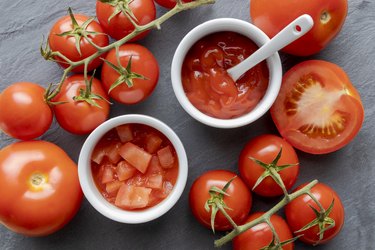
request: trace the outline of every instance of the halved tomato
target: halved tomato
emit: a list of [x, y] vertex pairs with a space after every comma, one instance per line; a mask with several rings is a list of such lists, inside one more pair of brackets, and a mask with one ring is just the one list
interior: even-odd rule
[[362, 125], [364, 118], [364, 109], [359, 94], [344, 71], [338, 66], [329, 62], [318, 60], [311, 60], [300, 63], [289, 70], [284, 76], [280, 92], [278, 97], [271, 109], [272, 118], [275, 123], [278, 130], [285, 139], [296, 148], [302, 151], [314, 154], [323, 154], [335, 151], [347, 145], [358, 133]]

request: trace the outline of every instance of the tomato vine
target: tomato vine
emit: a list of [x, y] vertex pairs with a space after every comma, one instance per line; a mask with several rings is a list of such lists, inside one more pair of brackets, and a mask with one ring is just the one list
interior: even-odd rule
[[[41, 54], [46, 60], [52, 61], [56, 61], [58, 58], [64, 61], [68, 66], [63, 72], [61, 79], [58, 84], [49, 87], [49, 91], [45, 94], [45, 100], [49, 102], [61, 91], [62, 84], [72, 70], [77, 67], [83, 65], [84, 67], [84, 75], [88, 86], [89, 85], [88, 72], [88, 67], [89, 63], [103, 54], [113, 49], [118, 50], [119, 47], [143, 32], [156, 28], [156, 29], [160, 29], [162, 24], [179, 12], [196, 8], [203, 5], [214, 4], [216, 0], [198, 0], [191, 2], [185, 3], [181, 0], [177, 0], [176, 6], [158, 18], [144, 25], [139, 25], [126, 11], [129, 21], [134, 25], [134, 30], [123, 38], [104, 47], [99, 46], [90, 39], [90, 33], [86, 32], [79, 32], [80, 38], [86, 39], [97, 51], [93, 54], [79, 61], [72, 61], [63, 54], [58, 51], [52, 51], [49, 46], [48, 43], [43, 41], [40, 48]], [[77, 39], [76, 35], [73, 36]], [[88, 19], [92, 21], [94, 19]]]

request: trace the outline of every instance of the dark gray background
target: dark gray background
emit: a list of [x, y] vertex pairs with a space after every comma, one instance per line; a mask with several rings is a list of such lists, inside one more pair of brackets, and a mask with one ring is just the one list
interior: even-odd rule
[[[214, 6], [205, 7], [180, 14], [165, 23], [160, 31], [154, 31], [145, 39], [141, 43], [152, 51], [160, 63], [161, 73], [158, 85], [153, 95], [144, 102], [136, 106], [112, 105], [111, 117], [131, 113], [139, 113], [153, 116], [167, 123], [180, 137], [186, 148], [189, 160], [189, 176], [186, 189], [176, 206], [167, 214], [153, 222], [141, 225], [127, 225], [114, 222], [102, 216], [85, 200], [77, 216], [62, 230], [50, 236], [42, 238], [28, 238], [14, 233], [0, 226], [0, 249], [171, 249], [213, 249], [213, 242], [215, 238], [210, 231], [204, 228], [193, 218], [188, 205], [188, 191], [194, 179], [207, 170], [221, 168], [237, 171], [237, 158], [242, 148], [248, 140], [257, 135], [265, 133], [277, 133], [269, 114], [253, 124], [239, 129], [225, 130], [210, 128], [195, 121], [180, 107], [173, 93], [170, 81], [170, 66], [173, 54], [180, 40], [190, 29], [207, 20], [220, 17], [231, 17], [249, 20], [249, 0], [218, 0]], [[340, 235], [329, 243], [314, 249], [374, 249], [375, 239], [375, 203], [374, 198], [375, 180], [375, 139], [374, 135], [375, 119], [374, 85], [375, 73], [374, 63], [375, 51], [375, 1], [350, 0], [348, 17], [340, 34], [324, 51], [312, 57], [331, 61], [343, 67], [360, 93], [365, 106], [365, 121], [361, 131], [354, 141], [340, 151], [322, 156], [315, 156], [299, 152], [301, 170], [297, 185], [316, 178], [334, 188], [342, 198], [346, 211], [345, 225]], [[95, 0], [48, 1], [42, 0], [0, 0], [0, 90], [16, 81], [33, 81], [45, 86], [50, 82], [56, 82], [61, 78], [62, 70], [52, 62], [46, 62], [40, 55], [38, 49], [43, 34], [47, 35], [51, 26], [57, 19], [66, 14], [66, 9], [70, 6], [77, 12], [95, 15]], [[55, 122], [52, 127], [41, 139], [53, 142], [62, 147], [76, 161], [86, 136], [76, 136], [63, 131]], [[277, 200], [263, 200], [256, 196], [253, 211], [264, 210], [275, 204]], [[298, 58], [282, 55], [284, 71], [305, 58]], [[14, 141], [1, 134], [1, 148]], [[311, 249], [313, 248], [298, 242], [296, 249]], [[228, 244], [221, 249], [230, 249], [232, 245]], [[166, 11], [158, 7], [159, 14]]]

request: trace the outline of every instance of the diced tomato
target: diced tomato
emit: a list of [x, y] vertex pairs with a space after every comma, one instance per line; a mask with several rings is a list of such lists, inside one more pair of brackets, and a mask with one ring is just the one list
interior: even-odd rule
[[119, 181], [123, 181], [128, 179], [134, 176], [137, 170], [132, 166], [125, 161], [120, 161], [117, 165], [116, 170], [117, 176]]
[[115, 204], [117, 206], [126, 209], [136, 209], [143, 208], [147, 206], [150, 198], [150, 194], [152, 190], [151, 188], [150, 188], [131, 186], [124, 184], [120, 187], [120, 188], [116, 197]]
[[117, 127], [116, 128], [117, 133], [122, 143], [125, 143], [133, 140], [133, 135], [131, 127], [129, 124], [125, 124]]
[[146, 182], [146, 187], [152, 188], [155, 189], [161, 189], [163, 184], [163, 176], [159, 174], [156, 174], [149, 176]]
[[146, 139], [146, 150], [150, 153], [155, 153], [160, 147], [162, 143], [163, 142], [161, 138], [155, 134], [152, 134], [152, 133], [148, 135]]
[[128, 142], [122, 146], [121, 147], [119, 152], [122, 157], [129, 163], [141, 172], [145, 173], [151, 160], [152, 156], [152, 155], [136, 145], [132, 143]]
[[102, 183], [105, 184], [113, 181], [114, 179], [114, 175], [113, 170], [111, 165], [106, 165], [105, 167], [104, 165], [104, 169], [102, 179]]
[[112, 163], [116, 164], [121, 158], [119, 154], [119, 148], [123, 145], [119, 142], [114, 142], [116, 141], [109, 143], [104, 144], [100, 147], [95, 147], [95, 148], [92, 154], [91, 158], [95, 163], [100, 164], [102, 163], [105, 156], [107, 156], [108, 160]]
[[109, 147], [106, 147], [106, 154], [110, 162], [115, 164], [119, 162], [121, 158], [120, 154], [119, 153], [119, 149], [122, 145], [122, 144], [118, 142], [119, 143], [112, 143], [107, 146]]
[[111, 182], [110, 182], [106, 184], [106, 192], [109, 194], [116, 194], [116, 193], [119, 189], [122, 186], [123, 182], [116, 180]]
[[152, 158], [150, 162], [149, 166], [147, 170], [146, 175], [158, 174], [163, 172], [164, 171], [161, 165], [160, 166], [159, 158], [156, 156], [152, 156]]
[[173, 167], [174, 159], [174, 157], [170, 146], [168, 146], [161, 149], [157, 152], [157, 153], [159, 160], [160, 163], [163, 168], [169, 168]]
[[92, 161], [98, 164], [102, 164], [100, 163], [102, 162], [105, 155], [106, 155], [105, 150], [101, 147], [95, 147], [95, 149], [93, 151], [91, 158]]

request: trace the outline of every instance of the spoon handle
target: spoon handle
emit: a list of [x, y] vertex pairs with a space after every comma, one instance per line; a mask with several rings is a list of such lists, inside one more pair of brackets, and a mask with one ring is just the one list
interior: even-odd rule
[[271, 56], [276, 52], [280, 50], [302, 36], [308, 32], [312, 27], [314, 23], [313, 19], [308, 14], [304, 14], [297, 18], [282, 30], [268, 42], [251, 55], [246, 59], [237, 65], [231, 68], [227, 71], [234, 81], [236, 81], [245, 73], [259, 63]]

